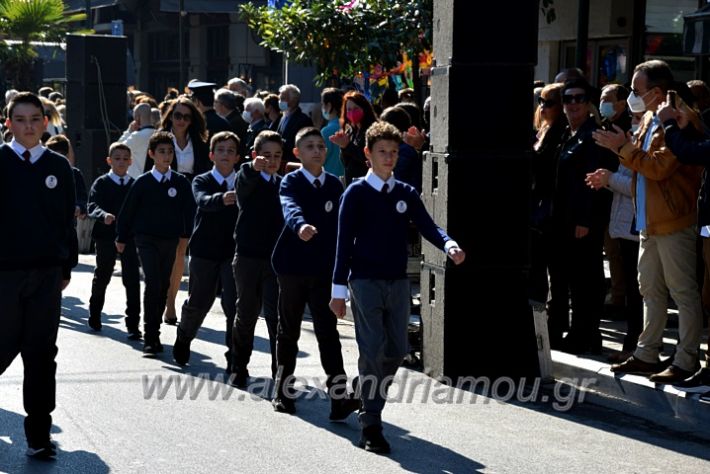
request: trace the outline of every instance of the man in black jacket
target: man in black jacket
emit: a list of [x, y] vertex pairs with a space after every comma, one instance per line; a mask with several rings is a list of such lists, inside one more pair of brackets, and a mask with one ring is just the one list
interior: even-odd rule
[[228, 121], [217, 114], [213, 107], [214, 103], [214, 91], [215, 83], [204, 82], [194, 79], [189, 82], [188, 87], [192, 93], [192, 100], [198, 109], [204, 114], [207, 128], [209, 134], [208, 141], [213, 135], [222, 131], [230, 131], [231, 129]]

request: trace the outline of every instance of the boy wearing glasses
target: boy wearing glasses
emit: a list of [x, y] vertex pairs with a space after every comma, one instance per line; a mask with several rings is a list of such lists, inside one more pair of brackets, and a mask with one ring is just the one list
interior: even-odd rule
[[[111, 279], [116, 261], [116, 219], [131, 187], [135, 180], [127, 174], [132, 162], [131, 150], [126, 144], [116, 142], [111, 145], [106, 160], [110, 167], [110, 171], [96, 179], [92, 186], [89, 194], [88, 207], [89, 216], [95, 220], [92, 233], [96, 248], [96, 263], [89, 306], [89, 326], [97, 332], [102, 329], [101, 314], [104, 305], [106, 289]], [[139, 329], [140, 311], [140, 289], [138, 259], [134, 242], [129, 241], [120, 256], [122, 281], [126, 291], [127, 304], [126, 309], [126, 327], [130, 340], [138, 340], [142, 337]]]
[[277, 323], [278, 284], [271, 263], [271, 255], [283, 225], [283, 217], [279, 195], [281, 177], [277, 174], [283, 153], [283, 140], [277, 132], [263, 131], [255, 139], [255, 149], [252, 153], [253, 160], [242, 165], [237, 175], [236, 192], [240, 213], [236, 225], [234, 235], [236, 246], [233, 266], [238, 298], [236, 319], [232, 334], [234, 357], [232, 368], [234, 372], [232, 383], [239, 388], [247, 387], [249, 374], [247, 368], [253, 348], [255, 326], [262, 304], [269, 335], [272, 377], [276, 375], [275, 347]]
[[135, 243], [145, 275], [144, 314], [144, 346], [143, 351], [145, 355], [156, 355], [164, 350], [159, 338], [162, 312], [165, 307], [170, 278], [179, 238], [189, 238], [192, 230], [195, 205], [189, 181], [182, 175], [171, 170], [170, 166], [174, 158], [174, 139], [172, 134], [160, 130], [150, 137], [148, 153], [154, 163], [152, 170], [139, 177], [131, 187], [118, 217], [116, 246], [118, 253], [123, 253], [131, 241]]

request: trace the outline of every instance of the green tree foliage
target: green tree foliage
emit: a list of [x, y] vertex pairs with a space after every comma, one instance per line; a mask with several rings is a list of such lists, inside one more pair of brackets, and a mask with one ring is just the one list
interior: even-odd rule
[[37, 54], [32, 46], [31, 41], [61, 41], [64, 35], [69, 29], [71, 24], [85, 19], [86, 14], [65, 15], [63, 0], [0, 0], [0, 38], [7, 40], [14, 40], [20, 42], [11, 45], [4, 41], [0, 41], [0, 60], [6, 81], [15, 88], [27, 90], [32, 88], [32, 69]]
[[250, 2], [241, 6], [242, 19], [262, 38], [261, 45], [287, 55], [289, 61], [316, 66], [318, 73], [316, 81], [321, 85], [336, 72], [349, 78], [378, 64], [387, 69], [395, 67], [405, 51], [415, 58], [417, 53], [431, 48], [433, 0], [359, 0], [353, 3], [342, 0], [294, 0], [291, 4], [280, 9], [270, 9], [266, 6], [258, 7]]

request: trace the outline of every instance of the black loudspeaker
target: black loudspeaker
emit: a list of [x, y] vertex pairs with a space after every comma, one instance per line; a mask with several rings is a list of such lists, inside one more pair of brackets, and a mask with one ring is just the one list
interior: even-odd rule
[[[473, 63], [497, 65], [502, 64], [525, 64], [534, 66], [537, 60], [537, 39], [539, 11], [538, 0], [524, 0], [515, 2], [489, 1], [484, 2], [452, 0], [434, 0], [433, 37], [433, 55], [437, 66], [453, 65]], [[500, 76], [485, 75], [491, 81], [496, 81]]]
[[[443, 252], [423, 239], [422, 246], [424, 261], [420, 281], [423, 330], [423, 355], [425, 368], [431, 375], [455, 378], [463, 376], [510, 377], [516, 378], [537, 376], [539, 372], [533, 319], [524, 290], [529, 254], [528, 232], [530, 159], [527, 153], [502, 154], [479, 152], [455, 154], [425, 153], [422, 196], [426, 207], [434, 219], [467, 253], [465, 264], [459, 267], [452, 264]], [[522, 356], [511, 358], [499, 356], [506, 346]]]
[[80, 130], [69, 130], [68, 136], [74, 148], [76, 159], [76, 167], [82, 171], [88, 188], [92, 184], [95, 179], [109, 170], [109, 167], [106, 161], [109, 145], [119, 137], [119, 132], [110, 132], [107, 139], [106, 130], [86, 129]]
[[67, 83], [67, 113], [68, 127], [75, 130], [84, 129], [125, 129], [127, 112], [126, 107], [126, 49], [127, 45], [126, 37], [120, 36], [86, 35], [67, 35], [66, 71]]
[[66, 68], [66, 78], [68, 82], [79, 82], [87, 84], [100, 82], [100, 80], [105, 84], [126, 84], [126, 68], [127, 38], [123, 36], [97, 35], [83, 35], [67, 34], [66, 39], [66, 55], [67, 59]]
[[67, 128], [74, 147], [78, 165], [89, 183], [106, 170], [104, 162], [110, 143], [117, 138], [126, 127], [127, 118], [126, 81], [126, 68], [127, 38], [122, 36], [88, 35], [67, 35], [66, 70], [66, 78]]
[[[77, 82], [68, 82], [66, 88], [67, 114], [67, 121], [70, 129], [93, 129], [102, 128], [106, 125], [110, 129], [125, 129], [127, 118], [126, 86], [113, 84], [103, 85], [102, 89], [96, 84], [84, 84]], [[102, 109], [101, 96], [101, 89], [105, 98]]]
[[503, 65], [494, 67], [487, 65], [463, 65], [432, 68], [431, 115], [431, 148], [437, 152], [456, 153], [469, 150], [486, 151], [521, 150], [529, 146], [532, 140], [532, 120], [533, 112], [532, 87], [534, 72], [532, 67], [524, 65]]
[[423, 333], [423, 359], [425, 371], [434, 377], [512, 377], [517, 384], [521, 378], [539, 376], [539, 368], [534, 320], [527, 298], [526, 275], [529, 262], [529, 240], [530, 178], [533, 106], [532, 86], [537, 44], [538, 0], [523, 0], [512, 5], [504, 2], [476, 2], [460, 0], [434, 0], [434, 51], [436, 66], [432, 72], [431, 131], [431, 151], [424, 157], [422, 196], [427, 209], [438, 223], [467, 252], [466, 262], [456, 267], [440, 250], [424, 241], [422, 248], [424, 260], [421, 275], [421, 310]]

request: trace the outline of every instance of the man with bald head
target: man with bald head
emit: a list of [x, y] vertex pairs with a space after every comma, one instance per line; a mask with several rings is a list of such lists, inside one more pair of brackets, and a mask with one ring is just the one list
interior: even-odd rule
[[150, 104], [146, 103], [140, 103], [133, 108], [133, 116], [134, 119], [118, 141], [125, 144], [131, 149], [132, 163], [126, 172], [135, 179], [139, 177], [143, 172], [147, 154], [149, 138], [156, 130], [153, 124], [151, 108]]

